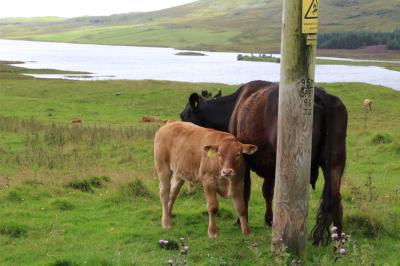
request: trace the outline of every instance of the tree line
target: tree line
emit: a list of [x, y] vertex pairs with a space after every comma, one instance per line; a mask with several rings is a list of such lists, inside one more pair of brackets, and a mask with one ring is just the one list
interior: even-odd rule
[[400, 27], [392, 32], [345, 32], [323, 33], [318, 35], [318, 48], [341, 49], [354, 49], [361, 48], [366, 46], [375, 45], [385, 45], [387, 49], [392, 50], [400, 50]]

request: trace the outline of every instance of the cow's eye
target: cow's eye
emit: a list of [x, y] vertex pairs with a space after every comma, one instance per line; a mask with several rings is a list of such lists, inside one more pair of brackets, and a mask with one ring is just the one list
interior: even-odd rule
[[236, 156], [238, 159], [241, 155], [241, 153], [237, 153]]

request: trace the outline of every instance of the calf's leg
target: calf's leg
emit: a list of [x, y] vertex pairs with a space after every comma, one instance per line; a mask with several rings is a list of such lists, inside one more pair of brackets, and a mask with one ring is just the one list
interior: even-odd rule
[[249, 235], [251, 232], [250, 227], [249, 227], [246, 214], [247, 214], [246, 209], [244, 198], [243, 199], [244, 184], [235, 184], [235, 183], [230, 186], [236, 188], [233, 190], [232, 197], [234, 205], [235, 208], [239, 216], [240, 223], [242, 232], [245, 236]]
[[172, 214], [172, 209], [175, 201], [177, 197], [184, 182], [184, 181], [175, 175], [174, 175], [172, 179], [172, 185], [169, 200], [168, 206], [168, 210], [170, 217]]
[[209, 220], [208, 235], [210, 239], [216, 239], [217, 237], [217, 233], [216, 216], [219, 210], [218, 207], [218, 203], [216, 195], [215, 185], [212, 183], [205, 181], [207, 182], [203, 182], [203, 186], [207, 203], [209, 218]]
[[165, 167], [156, 167], [159, 178], [160, 184], [159, 183], [160, 189], [160, 198], [162, 206], [163, 211], [162, 218], [162, 227], [165, 229], [170, 229], [171, 227], [171, 221], [168, 204], [169, 202], [170, 196], [171, 182], [171, 178], [172, 172], [169, 168]]

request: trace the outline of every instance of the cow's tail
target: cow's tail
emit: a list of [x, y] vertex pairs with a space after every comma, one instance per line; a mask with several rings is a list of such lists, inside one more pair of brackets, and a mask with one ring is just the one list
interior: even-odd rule
[[321, 132], [322, 134], [325, 133], [325, 142], [323, 154], [324, 162], [322, 163], [323, 167], [323, 172], [325, 180], [322, 196], [316, 219], [316, 223], [314, 227], [311, 232], [314, 246], [320, 244], [324, 245], [328, 245], [330, 238], [330, 226], [332, 222], [331, 207], [332, 209], [332, 187], [331, 164], [332, 151], [333, 133], [334, 117], [332, 111], [333, 106], [332, 97], [326, 93], [322, 91], [321, 96], [324, 108], [325, 122], [325, 132]]

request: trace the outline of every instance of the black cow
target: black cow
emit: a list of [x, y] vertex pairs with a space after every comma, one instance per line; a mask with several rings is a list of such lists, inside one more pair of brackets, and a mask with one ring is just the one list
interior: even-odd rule
[[[274, 186], [276, 154], [277, 123], [279, 88], [279, 84], [263, 81], [253, 81], [242, 86], [234, 94], [207, 101], [194, 92], [189, 98], [189, 102], [181, 114], [181, 120], [192, 122], [201, 126], [229, 132], [236, 136], [240, 141], [253, 143], [259, 147], [259, 151], [255, 155], [246, 157], [249, 167], [264, 179], [263, 190], [263, 195], [266, 201], [266, 209], [265, 220], [266, 224], [272, 224], [272, 203]], [[314, 114], [312, 158], [310, 182], [314, 189], [317, 180], [319, 166], [323, 170], [325, 181], [321, 204], [318, 212], [316, 224], [312, 232], [314, 244], [322, 243], [327, 244], [330, 236], [329, 227], [333, 221], [340, 233], [342, 228], [342, 210], [340, 190], [341, 181], [346, 161], [346, 145], [347, 111], [340, 99], [327, 93], [322, 88], [316, 88], [314, 94]], [[248, 170], [245, 180], [246, 185], [244, 193], [247, 208], [250, 195], [250, 174]]]

